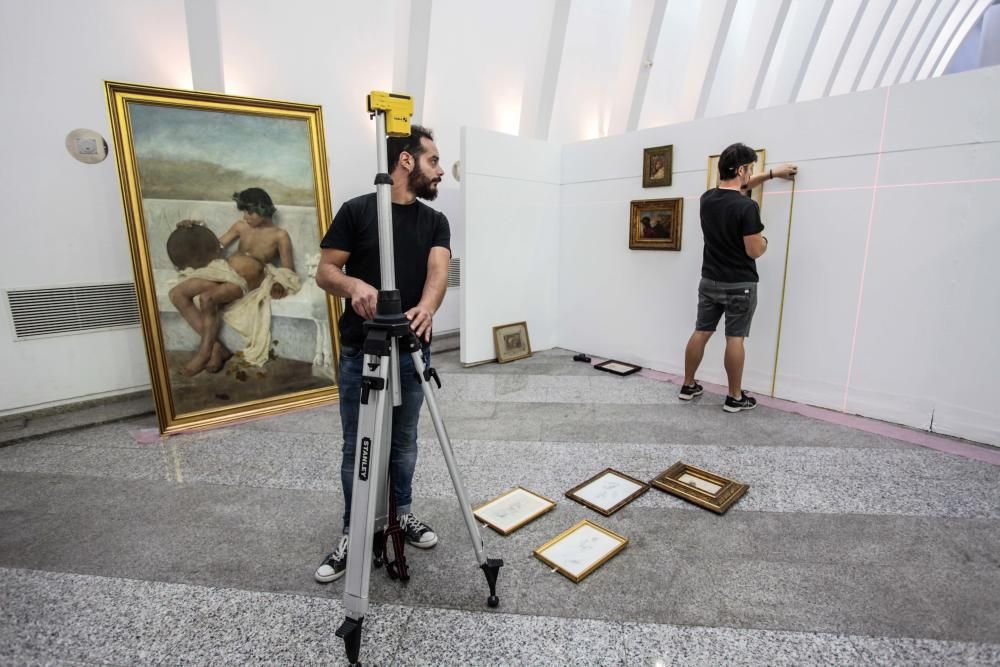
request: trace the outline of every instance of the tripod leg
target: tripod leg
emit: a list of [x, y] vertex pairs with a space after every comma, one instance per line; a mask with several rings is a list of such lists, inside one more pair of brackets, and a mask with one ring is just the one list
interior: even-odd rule
[[504, 565], [502, 559], [488, 559], [484, 554], [483, 541], [456, 464], [453, 449], [444, 424], [439, 412], [431, 381], [432, 377], [440, 384], [433, 369], [427, 370], [420, 351], [412, 351], [411, 356], [421, 381], [421, 385], [442, 451], [473, 545], [477, 560], [483, 570], [490, 588], [490, 595], [486, 603], [491, 607], [497, 607], [500, 601], [496, 594], [496, 582], [500, 568]]
[[335, 633], [339, 637], [344, 639], [347, 656], [352, 667], [360, 667], [359, 657], [362, 634], [362, 627], [364, 616], [355, 620], [349, 618], [345, 620]]

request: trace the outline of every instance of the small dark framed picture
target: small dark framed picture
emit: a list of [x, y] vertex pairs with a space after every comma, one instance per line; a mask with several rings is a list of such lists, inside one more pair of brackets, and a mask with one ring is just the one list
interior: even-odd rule
[[745, 494], [750, 486], [679, 461], [650, 482], [652, 486], [722, 515], [740, 498]]
[[672, 250], [679, 251], [681, 247], [683, 206], [683, 198], [670, 198], [672, 199], [636, 200], [630, 202], [629, 240], [629, 248], [640, 250]]
[[504, 363], [532, 356], [526, 322], [520, 322], [505, 325], [495, 326], [493, 330], [496, 358], [499, 363]]
[[643, 188], [653, 187], [670, 186], [672, 182], [672, 145], [645, 148], [643, 154]]
[[627, 363], [615, 360], [608, 360], [592, 366], [596, 369], [621, 376], [626, 376], [640, 371], [642, 367]]
[[649, 485], [614, 469], [608, 468], [593, 477], [564, 493], [567, 497], [588, 507], [606, 516], [610, 516], [648, 491]]

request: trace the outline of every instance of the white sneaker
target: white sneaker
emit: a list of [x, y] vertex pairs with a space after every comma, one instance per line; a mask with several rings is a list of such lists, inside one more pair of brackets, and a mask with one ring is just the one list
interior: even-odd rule
[[336, 580], [343, 576], [346, 571], [347, 549], [348, 549], [349, 537], [345, 534], [341, 538], [339, 543], [334, 551], [327, 556], [315, 572], [314, 577], [319, 583], [328, 583]]
[[438, 541], [437, 537], [430, 526], [419, 520], [412, 513], [408, 513], [399, 517], [400, 528], [404, 533], [409, 544], [423, 549], [430, 548], [436, 545]]

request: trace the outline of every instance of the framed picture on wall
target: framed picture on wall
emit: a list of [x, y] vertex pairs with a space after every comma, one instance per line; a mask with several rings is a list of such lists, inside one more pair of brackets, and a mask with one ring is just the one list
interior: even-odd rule
[[496, 358], [499, 363], [504, 363], [532, 356], [526, 321], [493, 327], [493, 333]]
[[[707, 189], [711, 189], [718, 186], [719, 176], [718, 164], [720, 155], [711, 155], [708, 162], [707, 185]], [[765, 166], [766, 153], [765, 149], [756, 149], [757, 159], [753, 167], [753, 174], [758, 174], [763, 173]], [[763, 197], [763, 183], [752, 190], [750, 196], [757, 203], [759, 211], [762, 207]]]
[[629, 249], [658, 250], [672, 250], [679, 251], [681, 247], [683, 204], [683, 198], [670, 198], [672, 199], [638, 200], [630, 202]]
[[669, 186], [672, 182], [672, 145], [645, 148], [643, 154], [643, 188]]
[[340, 303], [316, 286], [314, 277], [319, 258], [319, 242], [332, 217], [320, 106], [108, 82], [105, 86], [152, 386], [161, 432], [177, 432], [337, 400], [334, 364]]

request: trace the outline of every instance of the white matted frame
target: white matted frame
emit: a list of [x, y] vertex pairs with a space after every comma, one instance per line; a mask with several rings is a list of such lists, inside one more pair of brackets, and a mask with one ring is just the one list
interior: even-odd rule
[[613, 514], [649, 490], [648, 484], [611, 468], [607, 468], [593, 477], [565, 493], [567, 497], [588, 507], [606, 516]]
[[557, 502], [522, 487], [518, 486], [506, 492], [475, 509], [473, 513], [483, 523], [502, 535], [507, 535], [553, 509]]
[[587, 520], [583, 520], [533, 551], [536, 557], [576, 583], [579, 582], [626, 547], [628, 543], [628, 539]]

